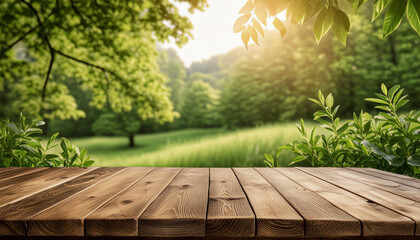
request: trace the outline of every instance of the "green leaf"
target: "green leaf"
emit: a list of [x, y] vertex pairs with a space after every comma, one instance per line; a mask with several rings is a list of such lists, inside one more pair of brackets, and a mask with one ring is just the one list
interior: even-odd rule
[[410, 24], [415, 31], [420, 35], [420, 1], [418, 0], [408, 0], [407, 7], [407, 18]]
[[321, 10], [316, 19], [314, 23], [314, 34], [317, 41], [319, 43], [323, 36], [328, 32], [331, 27], [333, 23], [333, 13], [331, 9], [332, 8], [323, 8], [325, 9]]
[[409, 101], [410, 100], [400, 100], [396, 105], [396, 110], [407, 104]]
[[390, 5], [385, 17], [383, 27], [383, 37], [385, 37], [392, 33], [400, 24], [402, 20], [402, 18], [406, 9], [407, 4], [407, 0], [393, 0], [391, 4]]
[[306, 135], [306, 133], [304, 125], [304, 121], [301, 117], [301, 124], [302, 134], [305, 135]]
[[383, 104], [388, 104], [388, 102], [386, 102], [380, 99], [374, 98], [366, 98], [365, 101], [373, 102]]
[[388, 95], [387, 95], [390, 100], [392, 100], [392, 97], [393, 99], [395, 92], [401, 87], [398, 85], [393, 86], [388, 92]]
[[48, 141], [47, 146], [47, 150], [49, 148], [52, 143], [56, 138], [59, 134], [60, 133], [56, 133], [52, 135]]
[[13, 131], [13, 132], [18, 133], [23, 133], [23, 130], [19, 128], [13, 123], [7, 123], [7, 127]]
[[43, 121], [37, 121], [36, 124], [36, 126], [41, 126], [45, 125], [45, 122]]
[[372, 20], [372, 22], [379, 16], [389, 3], [392, 0], [376, 0], [374, 6]]
[[388, 92], [386, 85], [382, 83], [381, 85], [381, 89], [384, 95], [387, 96], [387, 92]]
[[358, 13], [357, 12], [361, 5], [367, 1], [368, 0], [347, 0], [351, 5], [353, 9], [354, 13]]
[[407, 163], [413, 166], [419, 167], [420, 165], [420, 155], [411, 155], [413, 156], [409, 156], [407, 159]]
[[273, 157], [269, 154], [264, 154], [265, 157], [268, 161], [273, 162], [274, 162], [274, 161]]
[[93, 165], [94, 161], [92, 160], [88, 160], [90, 161], [85, 161], [83, 165], [85, 167], [89, 167]]
[[350, 29], [350, 21], [347, 15], [342, 11], [340, 9], [334, 8], [334, 18], [333, 16], [334, 22], [332, 26], [332, 29], [335, 35], [345, 47], [346, 41], [348, 33]]
[[330, 93], [326, 98], [326, 106], [330, 109], [332, 109], [333, 103], [334, 105], [334, 100], [332, 94]]

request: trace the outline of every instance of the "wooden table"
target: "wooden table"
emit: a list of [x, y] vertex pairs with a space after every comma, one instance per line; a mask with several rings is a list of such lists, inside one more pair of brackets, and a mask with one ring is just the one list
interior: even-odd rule
[[0, 239], [45, 239], [49, 237], [70, 236], [62, 239], [98, 239], [106, 236], [133, 239], [154, 239], [158, 237], [196, 239], [329, 239], [420, 239], [420, 192], [420, 180], [373, 169], [340, 168], [151, 168], [6, 168], [0, 169]]

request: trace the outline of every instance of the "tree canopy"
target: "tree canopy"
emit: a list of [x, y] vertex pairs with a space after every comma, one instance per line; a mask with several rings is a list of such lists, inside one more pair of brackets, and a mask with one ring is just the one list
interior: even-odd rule
[[[357, 13], [360, 7], [365, 4], [368, 0], [247, 0], [239, 12], [240, 15], [233, 26], [234, 33], [241, 33], [241, 37], [247, 49], [250, 38], [258, 45], [259, 43], [259, 35], [264, 38], [264, 31], [262, 25], [267, 27], [267, 21], [271, 21], [283, 37], [287, 31], [286, 25], [277, 17], [279, 13], [286, 11], [286, 20], [293, 25], [306, 23], [313, 20], [313, 30], [316, 40], [319, 42], [330, 29], [343, 45], [346, 45], [347, 36], [350, 30], [351, 21], [348, 16], [349, 12]], [[401, 23], [405, 14], [409, 22], [413, 29], [420, 35], [420, 0], [374, 0], [372, 22], [388, 7], [384, 18], [383, 27], [383, 37], [387, 36], [397, 29]]]
[[[181, 46], [191, 37], [192, 24], [188, 18], [181, 15], [173, 2], [165, 0], [124, 1], [112, 0], [108, 1], [94, 0], [83, 1], [73, 0], [42, 1], [32, 0], [6, 0], [0, 2], [0, 27], [2, 34], [0, 45], [0, 90], [6, 95], [3, 100], [12, 104], [15, 112], [21, 111], [37, 117], [54, 118], [76, 118], [84, 116], [84, 112], [77, 109], [77, 105], [64, 83], [70, 77], [75, 77], [83, 88], [92, 92], [91, 104], [99, 108], [107, 107], [117, 112], [129, 112], [134, 109], [143, 118], [154, 118], [160, 121], [167, 121], [173, 118], [172, 104], [169, 99], [169, 92], [165, 84], [165, 77], [159, 72], [156, 62], [157, 55], [155, 46], [157, 41], [165, 41], [172, 37]], [[201, 10], [207, 5], [206, 0], [177, 0], [189, 5], [190, 11]]]

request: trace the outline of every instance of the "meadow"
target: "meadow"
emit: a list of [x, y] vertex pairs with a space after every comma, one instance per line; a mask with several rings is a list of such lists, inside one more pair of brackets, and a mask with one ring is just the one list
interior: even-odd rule
[[[277, 147], [300, 137], [294, 123], [285, 123], [283, 124], [269, 125], [253, 128], [230, 131], [222, 128], [200, 129], [188, 129], [162, 133], [148, 134], [137, 135], [135, 139], [136, 143], [136, 148], [127, 148], [127, 137], [95, 137], [75, 138], [71, 139], [73, 143], [81, 148], [86, 148], [95, 161], [94, 166], [154, 166], [177, 167], [246, 167], [263, 166], [264, 153], [269, 153], [274, 154]], [[294, 155], [286, 152], [281, 155], [281, 165], [287, 166]]]

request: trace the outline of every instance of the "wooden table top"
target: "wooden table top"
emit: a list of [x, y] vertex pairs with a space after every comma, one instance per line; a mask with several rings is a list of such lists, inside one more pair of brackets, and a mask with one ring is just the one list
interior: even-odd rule
[[154, 237], [270, 237], [309, 238], [365, 236], [411, 236], [420, 235], [420, 180], [374, 169], [340, 168], [148, 168], [111, 168], [0, 168], [0, 236], [131, 236]]

